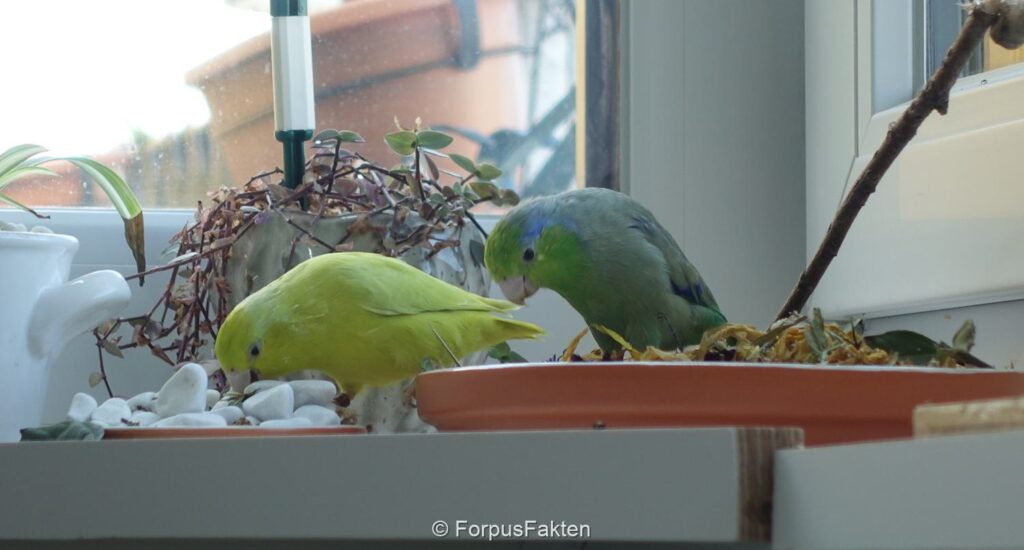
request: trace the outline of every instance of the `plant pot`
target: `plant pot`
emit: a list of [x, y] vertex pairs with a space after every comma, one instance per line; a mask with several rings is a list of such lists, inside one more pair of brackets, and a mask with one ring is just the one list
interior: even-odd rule
[[442, 431], [721, 426], [793, 426], [803, 428], [808, 446], [911, 437], [913, 409], [919, 404], [1024, 395], [1024, 372], [981, 369], [946, 369], [911, 367], [848, 367], [815, 365], [704, 363], [541, 363], [505, 366], [470, 367], [422, 373], [416, 382], [420, 417]]
[[[274, 213], [264, 223], [255, 226], [240, 237], [232, 246], [232, 253], [226, 269], [228, 283], [232, 291], [229, 301], [231, 308], [245, 297], [263, 287], [302, 261], [330, 251], [304, 237], [292, 252], [293, 238], [303, 235], [286, 222], [282, 215]], [[483, 262], [484, 236], [473, 226], [467, 223], [461, 230], [459, 246], [447, 248], [432, 256], [424, 248], [413, 248], [398, 258], [433, 276], [470, 292], [487, 295], [491, 282]], [[414, 382], [413, 378], [385, 387], [364, 389], [355, 397], [350, 408], [356, 413], [359, 424], [370, 425], [375, 433], [433, 431], [432, 427], [422, 422], [415, 409], [405, 404], [404, 395]], [[340, 243], [359, 215], [353, 214], [321, 219], [313, 226], [314, 215], [290, 208], [286, 213], [290, 220], [329, 244]], [[385, 249], [380, 233], [366, 232], [347, 239], [353, 251], [378, 253]], [[395, 223], [394, 217], [387, 211], [370, 218], [375, 226], [389, 226]], [[401, 225], [405, 231], [411, 232], [423, 220], [412, 212]], [[487, 352], [480, 352], [464, 359], [469, 365], [483, 362]], [[325, 378], [320, 372], [310, 371], [297, 376], [301, 378]], [[445, 238], [451, 234], [435, 233], [438, 237]]]
[[68, 282], [71, 261], [78, 248], [78, 241], [70, 236], [38, 233], [0, 232], [0, 290], [4, 295], [0, 315], [0, 379], [4, 380], [0, 394], [0, 441], [6, 442], [19, 440], [19, 428], [40, 426], [49, 376], [49, 363], [70, 339], [94, 328], [101, 322], [114, 316], [127, 305], [131, 293], [123, 276], [113, 270], [97, 271]]
[[[521, 126], [520, 92], [512, 76], [519, 70], [523, 58], [513, 50], [523, 42], [519, 33], [517, 0], [479, 0], [475, 14], [461, 13], [453, 0], [362, 0], [310, 15], [317, 122], [323, 128], [358, 128], [367, 141], [357, 149], [368, 158], [387, 158], [392, 155], [382, 136], [394, 130], [394, 116], [409, 126], [418, 116], [428, 123], [470, 128], [486, 136], [500, 129]], [[270, 72], [271, 42], [269, 33], [254, 38], [194, 69], [186, 77], [187, 83], [201, 89], [211, 108], [211, 134], [223, 153], [233, 181], [245, 181], [281, 158], [281, 145], [274, 138], [273, 98]], [[466, 140], [459, 140], [445, 151], [475, 157], [477, 146]], [[506, 54], [481, 56], [479, 52], [499, 50]]]

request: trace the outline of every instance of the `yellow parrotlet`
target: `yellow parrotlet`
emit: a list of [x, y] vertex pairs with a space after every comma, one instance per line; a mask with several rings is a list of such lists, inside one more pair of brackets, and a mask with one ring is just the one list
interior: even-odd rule
[[255, 369], [264, 377], [277, 377], [297, 370], [316, 369], [328, 374], [352, 397], [364, 386], [385, 385], [419, 373], [424, 359], [446, 366], [454, 363], [452, 356], [460, 357], [510, 339], [533, 339], [545, 333], [540, 327], [502, 315], [519, 307], [507, 301], [478, 296], [435, 278], [399, 260], [377, 254], [350, 252], [326, 254], [307, 260], [239, 303], [228, 315], [216, 337], [216, 356], [226, 373]]

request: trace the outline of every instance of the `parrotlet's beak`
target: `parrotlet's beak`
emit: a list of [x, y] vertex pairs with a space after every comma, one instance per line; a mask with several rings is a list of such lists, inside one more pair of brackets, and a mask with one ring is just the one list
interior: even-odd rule
[[251, 383], [252, 379], [252, 372], [249, 370], [229, 371], [225, 369], [224, 373], [228, 383], [229, 388], [239, 393], [242, 393], [243, 389]]
[[516, 304], [521, 305], [525, 304], [525, 299], [531, 296], [537, 292], [538, 288], [532, 284], [524, 277], [510, 277], [498, 282], [500, 288], [502, 293], [506, 299]]

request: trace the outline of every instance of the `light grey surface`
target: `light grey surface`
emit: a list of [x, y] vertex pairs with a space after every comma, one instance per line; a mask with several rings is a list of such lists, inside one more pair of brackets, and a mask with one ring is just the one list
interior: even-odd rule
[[449, 522], [453, 530], [458, 520], [482, 524], [548, 521], [589, 524], [592, 541], [690, 542], [737, 541], [740, 511], [736, 430], [716, 429], [379, 435], [363, 436], [31, 443], [0, 445], [0, 510], [0, 539], [160, 539], [261, 538], [306, 540], [432, 540], [430, 527], [437, 519]]
[[510, 541], [498, 541], [490, 543], [472, 542], [401, 542], [278, 540], [199, 540], [177, 541], [164, 539], [156, 540], [109, 540], [44, 542], [34, 541], [0, 541], [4, 550], [134, 550], [140, 548], [151, 550], [187, 549], [192, 550], [358, 550], [366, 549], [379, 550], [409, 550], [476, 549], [482, 546], [490, 550], [766, 550], [770, 545], [759, 543], [601, 543]]
[[747, 0], [647, 0], [626, 2], [632, 27], [623, 57], [629, 76], [629, 193], [649, 208], [673, 235], [710, 286], [729, 321], [764, 325], [774, 318], [804, 266], [805, 223], [804, 182], [804, 3], [798, 0], [755, 2]]
[[931, 438], [919, 440], [781, 451], [776, 456], [775, 500], [772, 547], [780, 549], [1024, 548], [1024, 508], [1020, 505], [1024, 491], [1022, 460], [1024, 456], [1024, 432]]

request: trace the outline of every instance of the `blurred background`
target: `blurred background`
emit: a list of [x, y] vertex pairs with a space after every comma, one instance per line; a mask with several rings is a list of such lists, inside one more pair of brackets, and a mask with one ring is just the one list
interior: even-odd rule
[[[60, 154], [89, 155], [121, 172], [146, 208], [189, 208], [219, 186], [238, 185], [281, 164], [281, 146], [273, 137], [269, 0], [103, 0], [45, 0], [5, 4], [5, 21], [46, 21], [43, 25], [9, 25], [0, 37], [9, 79], [0, 108], [0, 150], [22, 143], [37, 143]], [[309, 0], [312, 31], [317, 129], [346, 129], [362, 133], [368, 143], [354, 148], [377, 163], [391, 163], [382, 135], [395, 130], [395, 117], [408, 127], [420, 116], [425, 125], [453, 134], [457, 141], [447, 150], [496, 164], [506, 173], [499, 183], [526, 196], [558, 192], [575, 184], [576, 0]], [[73, 169], [56, 165], [61, 181], [24, 179], [7, 188], [12, 196], [34, 206], [104, 206], [106, 198]]]

